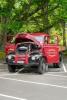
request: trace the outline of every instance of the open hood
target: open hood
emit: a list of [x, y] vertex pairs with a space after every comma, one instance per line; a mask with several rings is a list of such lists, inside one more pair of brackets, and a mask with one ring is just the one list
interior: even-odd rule
[[15, 38], [16, 43], [25, 42], [33, 42], [37, 45], [40, 46], [40, 43], [30, 34], [18, 34]]

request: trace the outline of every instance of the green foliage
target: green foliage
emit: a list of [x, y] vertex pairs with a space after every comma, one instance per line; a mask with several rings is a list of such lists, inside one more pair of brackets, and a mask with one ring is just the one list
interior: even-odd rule
[[[57, 27], [61, 25], [59, 24], [61, 21], [62, 20], [66, 21], [67, 19], [67, 0], [0, 0], [0, 33], [5, 33], [3, 32], [6, 31], [6, 33], [10, 33], [9, 32], [10, 29], [13, 34], [17, 32], [35, 32], [39, 31], [46, 32], [46, 30], [50, 30], [50, 28], [54, 27], [55, 29], [59, 29], [59, 30], [61, 29]], [[4, 27], [1, 27], [3, 26], [4, 26]], [[5, 27], [5, 30], [4, 29], [4, 28]]]
[[1, 51], [0, 52], [0, 60], [4, 60], [5, 58], [5, 53]]

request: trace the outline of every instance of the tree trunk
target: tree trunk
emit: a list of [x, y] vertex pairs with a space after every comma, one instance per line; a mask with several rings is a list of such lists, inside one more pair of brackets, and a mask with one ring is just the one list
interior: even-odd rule
[[[48, 0], [44, 3], [46, 4], [41, 5], [44, 7], [42, 7], [43, 19], [43, 28], [45, 33], [48, 33], [48, 29], [46, 28], [45, 30], [45, 27], [49, 26], [48, 25]], [[45, 13], [46, 11], [46, 15]]]
[[65, 28], [65, 21], [62, 21], [62, 25], [63, 31], [63, 46], [67, 47], [66, 46], [66, 39]]
[[6, 24], [7, 20], [6, 17], [1, 16], [1, 24], [3, 25], [2, 28], [1, 32], [0, 32], [2, 37], [1, 38], [2, 44], [4, 47], [7, 39], [7, 35]]

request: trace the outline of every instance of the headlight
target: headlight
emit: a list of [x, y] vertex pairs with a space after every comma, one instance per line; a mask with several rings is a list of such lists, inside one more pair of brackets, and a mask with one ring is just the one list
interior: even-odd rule
[[34, 60], [35, 60], [35, 56], [32, 56], [31, 59]]
[[8, 55], [7, 57], [9, 60], [14, 58], [14, 55]]
[[36, 60], [40, 58], [41, 55], [34, 55], [30, 58], [33, 60]]
[[12, 55], [8, 55], [8, 59], [11, 59], [12, 57]]

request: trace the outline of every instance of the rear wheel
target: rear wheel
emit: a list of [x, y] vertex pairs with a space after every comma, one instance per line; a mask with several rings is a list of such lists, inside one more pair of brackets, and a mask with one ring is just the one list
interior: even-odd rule
[[59, 63], [58, 62], [58, 67], [61, 68], [63, 63], [63, 56], [64, 55], [60, 54]]
[[59, 59], [59, 63], [58, 64], [54, 64], [54, 68], [61, 68], [62, 66], [63, 61], [63, 57], [62, 54], [60, 54]]
[[8, 68], [9, 72], [15, 72], [16, 71], [16, 67], [13, 65], [8, 65]]
[[41, 58], [40, 61], [38, 68], [38, 72], [39, 74], [43, 74], [44, 72], [48, 71], [48, 66], [45, 60], [43, 59], [45, 58]]

